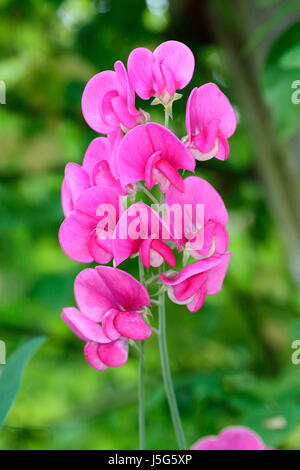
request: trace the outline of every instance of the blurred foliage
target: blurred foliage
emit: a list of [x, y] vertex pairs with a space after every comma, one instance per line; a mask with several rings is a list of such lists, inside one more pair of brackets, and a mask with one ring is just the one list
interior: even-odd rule
[[[0, 449], [136, 449], [138, 440], [137, 414], [137, 352], [131, 347], [129, 362], [120, 369], [97, 373], [85, 363], [81, 343], [59, 318], [62, 307], [73, 305], [73, 279], [83, 266], [67, 258], [60, 249], [57, 239], [58, 228], [63, 218], [60, 203], [60, 189], [65, 164], [69, 161], [80, 163], [88, 144], [95, 135], [84, 122], [80, 108], [81, 94], [88, 79], [96, 72], [112, 68], [116, 59], [126, 62], [131, 49], [138, 46], [153, 48], [172, 36], [172, 23], [167, 1], [115, 0], [27, 0], [1, 0], [0, 45], [0, 77], [7, 85], [7, 104], [0, 107], [0, 214], [0, 338], [6, 342], [9, 355], [16, 347], [34, 335], [46, 335], [49, 339], [28, 366], [21, 391], [0, 435]], [[181, 137], [185, 134], [184, 122], [185, 102], [191, 89], [207, 81], [215, 81], [235, 105], [239, 119], [238, 130], [230, 142], [231, 154], [227, 162], [211, 161], [198, 165], [197, 173], [213, 184], [222, 195], [230, 213], [230, 246], [233, 253], [223, 292], [209, 299], [198, 314], [192, 315], [184, 307], [168, 304], [168, 341], [172, 369], [186, 436], [189, 444], [204, 435], [219, 432], [222, 427], [233, 424], [246, 424], [259, 432], [269, 446], [300, 449], [300, 400], [298, 370], [291, 362], [291, 342], [300, 337], [299, 296], [290, 278], [280, 236], [267, 207], [265, 189], [257, 174], [244, 116], [247, 111], [238, 108], [233, 90], [227, 87], [229, 73], [222, 50], [210, 41], [187, 41], [196, 56], [197, 66], [193, 80], [184, 92], [184, 98], [174, 104], [173, 130]], [[299, 129], [299, 107], [290, 105], [291, 82], [298, 70], [299, 28], [297, 23], [276, 40], [269, 53], [262, 74], [262, 90], [272, 107], [279, 131], [286, 140]], [[162, 383], [156, 338], [154, 333], [145, 346], [146, 362], [147, 448], [172, 448], [176, 446]], [[154, 120], [163, 121], [162, 110], [143, 103], [143, 108], [151, 112]], [[131, 260], [123, 266], [135, 276], [138, 272], [136, 262]], [[180, 40], [184, 40], [188, 30], [183, 20]], [[259, 0], [260, 7], [278, 2]], [[157, 313], [154, 309], [153, 324], [157, 325]]]
[[37, 337], [28, 341], [15, 351], [10, 357], [6, 365], [1, 366], [0, 373], [0, 394], [1, 398], [0, 407], [0, 429], [1, 429], [5, 421], [7, 415], [14, 402], [20, 387], [23, 373], [28, 362], [39, 347], [46, 339], [43, 337]]

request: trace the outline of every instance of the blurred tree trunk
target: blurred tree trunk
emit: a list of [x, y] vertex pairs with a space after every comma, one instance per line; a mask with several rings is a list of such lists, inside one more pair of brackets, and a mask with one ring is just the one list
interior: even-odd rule
[[174, 16], [182, 15], [183, 3], [189, 10], [189, 19], [194, 22], [190, 30], [194, 32], [195, 40], [203, 39], [203, 34], [213, 34], [213, 38], [222, 48], [225, 52], [230, 72], [230, 79], [236, 98], [248, 127], [256, 158], [256, 165], [266, 191], [270, 210], [278, 225], [284, 241], [292, 277], [300, 288], [300, 179], [291, 151], [279, 141], [268, 109], [265, 104], [259, 87], [256, 64], [253, 55], [242, 53], [245, 42], [245, 35], [242, 28], [243, 22], [240, 10], [240, 2], [236, 0], [227, 1], [221, 0], [207, 0], [203, 1], [191, 0], [184, 2], [174, 0], [171, 4], [171, 11]]

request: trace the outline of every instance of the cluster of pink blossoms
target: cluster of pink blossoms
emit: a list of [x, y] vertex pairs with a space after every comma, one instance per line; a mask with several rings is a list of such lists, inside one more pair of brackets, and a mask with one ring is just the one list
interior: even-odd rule
[[[192, 176], [182, 179], [185, 171], [194, 172], [197, 159], [203, 161], [214, 157], [225, 161], [229, 153], [228, 138], [234, 133], [236, 126], [236, 115], [228, 99], [215, 84], [211, 83], [193, 89], [187, 102], [186, 115], [187, 136], [181, 140], [164, 126], [150, 121], [150, 114], [135, 107], [135, 93], [142, 99], [154, 98], [153, 104], [162, 103], [167, 114], [171, 114], [172, 103], [181, 96], [176, 92], [190, 83], [194, 70], [194, 57], [189, 48], [178, 41], [168, 41], [157, 47], [153, 53], [144, 47], [131, 51], [126, 69], [122, 62], [116, 61], [113, 71], [105, 71], [95, 75], [88, 83], [82, 96], [82, 109], [85, 120], [92, 129], [107, 137], [97, 137], [89, 144], [82, 165], [67, 163], [62, 189], [62, 204], [65, 217], [59, 232], [59, 240], [62, 248], [69, 257], [79, 262], [104, 265], [112, 261], [114, 267], [100, 266], [83, 270], [75, 279], [74, 290], [78, 308], [64, 308], [62, 317], [76, 335], [86, 342], [84, 350], [88, 363], [97, 370], [120, 366], [127, 361], [129, 340], [137, 341], [146, 339], [152, 334], [148, 319], [150, 298], [146, 287], [129, 274], [116, 267], [128, 258], [137, 255], [146, 269], [160, 267], [159, 281], [173, 302], [186, 305], [191, 312], [197, 312], [202, 306], [207, 295], [213, 295], [221, 290], [231, 253], [227, 251], [229, 242], [227, 230], [228, 215], [223, 200], [210, 184], [200, 177]], [[163, 214], [143, 202], [135, 202], [137, 192], [143, 190], [149, 194], [156, 183], [165, 203]], [[174, 220], [180, 212], [181, 231]], [[200, 221], [193, 209], [202, 208]], [[174, 255], [184, 253], [180, 265]], [[131, 204], [125, 211], [124, 200]], [[165, 263], [171, 269], [164, 270]]]

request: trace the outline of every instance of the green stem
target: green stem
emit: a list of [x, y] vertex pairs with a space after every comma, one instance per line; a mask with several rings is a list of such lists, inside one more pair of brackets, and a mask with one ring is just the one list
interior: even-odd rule
[[145, 450], [146, 446], [145, 417], [145, 413], [144, 390], [144, 341], [140, 341], [139, 354], [139, 383], [138, 387], [139, 405], [139, 450]]
[[165, 120], [164, 124], [166, 128], [167, 127], [168, 129], [169, 119], [169, 114], [166, 106], [164, 110], [165, 112]]
[[158, 338], [161, 362], [162, 372], [165, 388], [170, 410], [171, 415], [176, 436], [178, 444], [180, 450], [184, 450], [187, 448], [184, 434], [182, 426], [177, 403], [172, 381], [167, 349], [166, 326], [165, 296], [165, 294], [163, 291], [159, 297], [159, 305], [158, 309], [159, 313], [159, 331]]
[[139, 188], [156, 204], [159, 204], [159, 201], [153, 196], [151, 192], [146, 189], [143, 185], [144, 184], [142, 184], [138, 182], [139, 183], [136, 183]]
[[[139, 450], [145, 450], [146, 446], [146, 441], [145, 418], [145, 410], [144, 387], [144, 341], [140, 341], [139, 352], [139, 371], [138, 394], [138, 410], [139, 432]], [[139, 276], [141, 284], [145, 284], [144, 273], [144, 268], [141, 260], [139, 257]]]

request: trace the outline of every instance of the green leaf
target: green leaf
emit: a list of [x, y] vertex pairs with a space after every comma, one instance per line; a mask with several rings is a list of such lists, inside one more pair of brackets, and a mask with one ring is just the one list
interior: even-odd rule
[[23, 373], [28, 362], [37, 350], [45, 340], [45, 337], [40, 336], [32, 339], [27, 342], [20, 347], [11, 355], [3, 369], [2, 373], [0, 376], [0, 395], [1, 399], [0, 404], [0, 430], [3, 425], [6, 417], [15, 399], [20, 387]]

